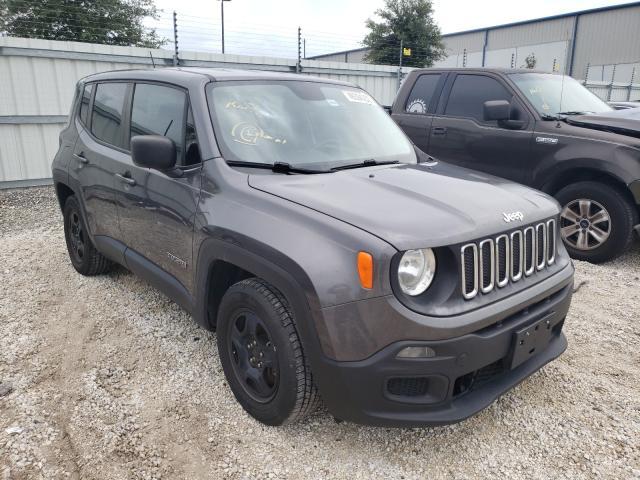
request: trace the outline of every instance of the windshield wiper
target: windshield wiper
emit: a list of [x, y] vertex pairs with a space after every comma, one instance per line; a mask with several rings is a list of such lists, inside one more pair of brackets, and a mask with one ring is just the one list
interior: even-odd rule
[[288, 163], [284, 162], [276, 162], [272, 164], [266, 163], [231, 160], [227, 160], [228, 165], [241, 167], [267, 169], [277, 173], [291, 173], [310, 174], [329, 173], [329, 170], [318, 170], [295, 167]]
[[573, 116], [574, 115], [583, 115], [592, 113], [594, 112], [578, 111], [567, 111], [565, 112], [558, 112], [557, 115]]
[[389, 161], [377, 161], [373, 159], [369, 159], [362, 162], [356, 163], [337, 166], [330, 169], [331, 171], [335, 171], [351, 169], [366, 167], [373, 166], [396, 164], [401, 163], [397, 160]]

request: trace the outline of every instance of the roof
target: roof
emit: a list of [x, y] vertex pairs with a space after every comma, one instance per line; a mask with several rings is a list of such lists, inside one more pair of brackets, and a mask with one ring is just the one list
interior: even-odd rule
[[89, 81], [122, 80], [139, 80], [162, 81], [179, 85], [184, 85], [214, 81], [268, 80], [286, 80], [309, 81], [352, 86], [348, 83], [336, 80], [292, 73], [273, 72], [261, 70], [247, 70], [220, 68], [171, 67], [169, 68], [117, 70], [99, 73], [87, 76], [82, 80]]
[[430, 67], [428, 68], [416, 68], [409, 73], [412, 74], [415, 72], [420, 73], [427, 71], [442, 72], [458, 72], [471, 73], [479, 71], [500, 74], [518, 74], [526, 73], [549, 74], [560, 74], [541, 70], [521, 68], [495, 67]]
[[371, 48], [367, 47], [362, 47], [360, 48], [352, 49], [334, 52], [306, 57], [306, 59], [310, 60], [325, 57], [327, 56], [340, 55], [357, 52], [369, 50]]
[[576, 16], [595, 13], [640, 6], [640, 1], [636, 1], [630, 3], [620, 4], [577, 11], [561, 14], [521, 21], [474, 29], [450, 33], [441, 35], [444, 38], [465, 34], [483, 32], [485, 31], [523, 25], [545, 21], [553, 20]]

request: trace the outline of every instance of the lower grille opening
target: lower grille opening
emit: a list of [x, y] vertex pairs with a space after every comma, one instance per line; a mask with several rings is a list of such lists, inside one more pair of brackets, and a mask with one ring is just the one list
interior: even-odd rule
[[388, 380], [387, 385], [387, 389], [390, 394], [395, 396], [416, 397], [427, 395], [429, 381], [428, 378], [420, 377], [403, 377], [401, 378], [393, 378]]
[[457, 378], [454, 384], [453, 395], [454, 398], [474, 390], [491, 381], [505, 371], [504, 360], [499, 358], [499, 360], [479, 369], [464, 375]]

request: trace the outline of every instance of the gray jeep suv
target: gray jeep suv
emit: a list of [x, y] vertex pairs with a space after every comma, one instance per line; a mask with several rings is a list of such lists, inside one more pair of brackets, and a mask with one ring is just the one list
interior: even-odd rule
[[216, 331], [219, 356], [231, 390], [248, 413], [266, 424], [279, 425], [306, 416], [322, 401], [337, 419], [376, 425], [436, 425], [459, 421], [475, 413], [564, 351], [567, 345], [562, 329], [572, 293], [573, 267], [558, 235], [559, 204], [543, 193], [487, 175], [440, 163], [416, 149], [380, 106], [367, 93], [347, 83], [290, 74], [202, 69], [166, 69], [102, 73], [82, 79], [52, 167], [71, 263], [81, 275], [103, 274], [116, 262], [149, 282], [191, 313], [200, 326]]

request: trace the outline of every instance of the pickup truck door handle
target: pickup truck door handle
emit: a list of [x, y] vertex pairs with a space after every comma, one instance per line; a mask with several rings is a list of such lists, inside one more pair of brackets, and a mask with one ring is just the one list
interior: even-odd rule
[[84, 164], [88, 164], [89, 163], [88, 159], [84, 156], [83, 152], [81, 152], [77, 154], [74, 153], [74, 155], [80, 162]]
[[447, 131], [447, 128], [445, 127], [433, 127], [432, 130], [433, 135], [446, 135]]
[[116, 173], [115, 176], [121, 181], [131, 186], [135, 186], [136, 184], [136, 180], [128, 176]]

